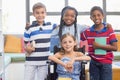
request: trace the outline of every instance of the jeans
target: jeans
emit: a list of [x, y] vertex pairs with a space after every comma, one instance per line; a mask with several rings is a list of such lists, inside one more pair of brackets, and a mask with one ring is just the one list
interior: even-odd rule
[[112, 64], [108, 64], [102, 63], [92, 60], [91, 59], [90, 66], [90, 70], [89, 68], [90, 74], [90, 80], [112, 80]]

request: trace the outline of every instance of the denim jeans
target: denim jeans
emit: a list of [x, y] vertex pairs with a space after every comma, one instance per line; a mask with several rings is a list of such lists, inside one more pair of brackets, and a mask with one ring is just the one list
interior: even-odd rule
[[92, 60], [90, 62], [90, 69], [89, 67], [90, 75], [90, 80], [112, 80], [112, 64], [108, 64], [102, 63]]

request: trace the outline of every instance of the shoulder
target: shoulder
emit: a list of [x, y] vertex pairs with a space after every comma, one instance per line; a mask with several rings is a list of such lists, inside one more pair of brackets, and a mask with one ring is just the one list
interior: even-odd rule
[[84, 25], [77, 24], [77, 28], [82, 32], [89, 28], [91, 26], [87, 25], [82, 24]]
[[89, 27], [87, 28], [91, 27], [89, 25], [81, 24], [77, 24], [77, 27]]
[[54, 54], [57, 58], [61, 59], [62, 58], [64, 54], [62, 52], [58, 52]]
[[106, 28], [108, 29], [112, 29], [112, 25], [110, 23], [106, 23]]
[[51, 25], [51, 22], [46, 22], [45, 25]]
[[38, 25], [37, 21], [33, 21], [31, 25], [30, 26], [30, 22], [29, 25], [27, 22], [25, 29], [28, 30], [33, 27], [38, 26]]
[[81, 52], [76, 52], [76, 54], [79, 58], [79, 56], [83, 56], [84, 54]]

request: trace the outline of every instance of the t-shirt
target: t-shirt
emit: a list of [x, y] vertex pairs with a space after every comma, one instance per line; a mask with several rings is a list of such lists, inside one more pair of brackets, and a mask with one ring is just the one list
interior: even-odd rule
[[92, 59], [93, 59], [99, 62], [103, 63], [107, 63], [111, 64], [113, 59], [113, 52], [111, 50], [107, 50], [106, 53], [106, 55], [95, 55], [95, 51], [93, 47], [93, 45], [92, 45], [95, 40], [95, 38], [103, 37], [106, 38], [106, 45], [109, 45], [114, 42], [117, 42], [117, 40], [115, 36], [115, 34], [112, 28], [108, 29], [107, 26], [107, 24], [105, 23], [103, 23], [104, 27], [103, 29], [99, 31], [95, 31], [94, 26], [96, 25], [94, 25], [88, 29], [86, 30], [82, 33], [81, 34], [81, 40], [87, 40], [88, 44], [88, 52]]
[[24, 38], [25, 43], [29, 43], [28, 42], [32, 43], [34, 40], [35, 44], [35, 51], [34, 51], [28, 56], [26, 56], [26, 64], [29, 65], [46, 65], [46, 61], [48, 60], [48, 56], [50, 55], [50, 51], [49, 47], [50, 49], [50, 44], [51, 34], [54, 29], [56, 26], [55, 24], [51, 24], [50, 22], [44, 23], [43, 25], [39, 25], [37, 22], [33, 22], [31, 26], [26, 30], [25, 29]]

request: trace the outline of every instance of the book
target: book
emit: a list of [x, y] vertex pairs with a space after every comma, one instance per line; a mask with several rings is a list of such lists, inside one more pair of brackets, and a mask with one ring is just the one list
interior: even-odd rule
[[[95, 42], [96, 42], [102, 45], [106, 45], [106, 38], [104, 37], [97, 37], [96, 39], [95, 37]], [[95, 54], [98, 55], [106, 55], [106, 50], [100, 49], [95, 49]]]
[[70, 78], [68, 78], [64, 77], [66, 78], [60, 77], [59, 76], [58, 80], [73, 80]]

